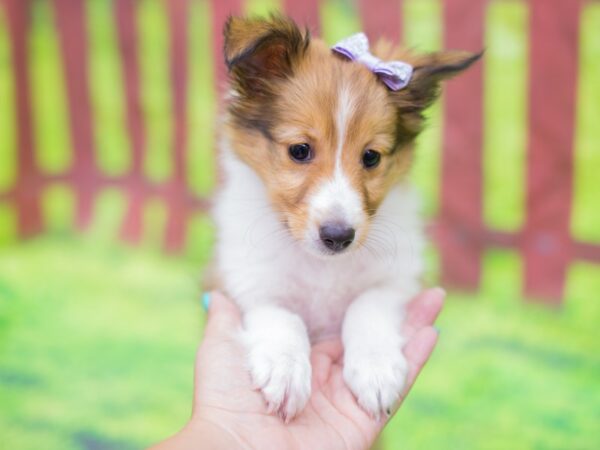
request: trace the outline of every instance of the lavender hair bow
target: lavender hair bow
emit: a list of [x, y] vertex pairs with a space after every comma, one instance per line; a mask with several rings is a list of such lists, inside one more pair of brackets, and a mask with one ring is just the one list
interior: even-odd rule
[[396, 91], [405, 88], [410, 80], [412, 75], [413, 69], [410, 64], [400, 61], [391, 61], [387, 62], [380, 59], [370, 53], [368, 38], [364, 33], [360, 32], [342, 40], [333, 46], [332, 50], [345, 56], [351, 60], [356, 61], [364, 65], [381, 79], [389, 89]]

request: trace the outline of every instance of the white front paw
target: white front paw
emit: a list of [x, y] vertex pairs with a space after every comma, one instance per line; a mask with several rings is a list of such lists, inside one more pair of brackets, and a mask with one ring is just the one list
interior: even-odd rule
[[249, 366], [253, 382], [257, 388], [261, 389], [267, 404], [269, 412], [276, 412], [287, 422], [303, 409], [307, 402], [311, 392], [311, 367], [307, 350], [291, 345], [273, 341], [271, 342], [262, 342], [249, 348]]
[[355, 396], [360, 406], [373, 417], [378, 419], [381, 413], [389, 415], [405, 386], [408, 369], [407, 362], [400, 347], [380, 348], [361, 347], [358, 349], [347, 349], [345, 354], [343, 375], [346, 383]]

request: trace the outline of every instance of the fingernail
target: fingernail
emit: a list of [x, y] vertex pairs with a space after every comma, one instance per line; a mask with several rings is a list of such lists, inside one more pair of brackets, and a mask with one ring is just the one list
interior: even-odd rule
[[444, 297], [446, 296], [446, 292], [443, 288], [439, 287], [435, 287], [433, 290], [440, 294], [440, 295]]
[[208, 311], [210, 305], [211, 297], [209, 292], [205, 292], [202, 296], [202, 304], [205, 311]]

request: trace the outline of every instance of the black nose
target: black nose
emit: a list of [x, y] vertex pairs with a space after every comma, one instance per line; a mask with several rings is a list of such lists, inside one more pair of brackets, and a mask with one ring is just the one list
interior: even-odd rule
[[342, 224], [336, 223], [331, 224], [327, 224], [321, 227], [319, 231], [320, 237], [325, 246], [329, 249], [335, 252], [340, 252], [346, 249], [352, 242], [355, 236], [355, 230]]

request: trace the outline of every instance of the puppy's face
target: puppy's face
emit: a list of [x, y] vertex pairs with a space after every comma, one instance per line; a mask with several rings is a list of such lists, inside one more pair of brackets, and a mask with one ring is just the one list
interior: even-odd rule
[[373, 52], [384, 60], [401, 60], [413, 64], [414, 74], [408, 87], [400, 91], [390, 91], [367, 67], [334, 54], [322, 41], [312, 40], [290, 20], [275, 17], [267, 20], [230, 19], [225, 28], [225, 55], [232, 85], [227, 132], [236, 152], [263, 180], [274, 208], [293, 237], [304, 244], [306, 250], [319, 255], [335, 255], [360, 246], [368, 236], [370, 222], [392, 185], [402, 179], [409, 169], [413, 151], [413, 141], [423, 126], [421, 112], [437, 97], [440, 80], [465, 68], [479, 56], [470, 53], [458, 52], [417, 57], [393, 48], [385, 43], [378, 43]]

